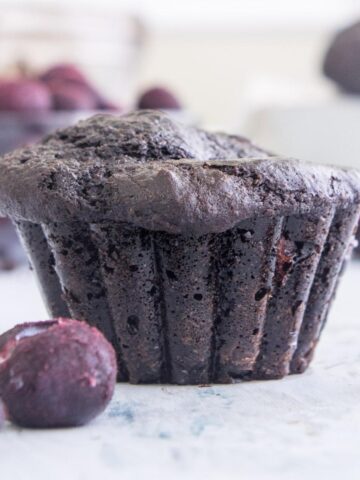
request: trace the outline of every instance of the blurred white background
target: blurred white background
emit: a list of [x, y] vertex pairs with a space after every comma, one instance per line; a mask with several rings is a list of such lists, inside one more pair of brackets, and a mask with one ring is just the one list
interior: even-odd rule
[[[70, 60], [83, 69], [104, 94], [128, 108], [132, 108], [141, 92], [152, 86], [165, 86], [175, 93], [186, 111], [186, 117], [208, 128], [245, 134], [274, 152], [313, 161], [359, 166], [360, 162], [360, 142], [356, 127], [360, 120], [360, 98], [340, 95], [338, 90], [322, 73], [322, 64], [325, 52], [336, 31], [360, 19], [360, 4], [358, 0], [303, 0], [299, 2], [284, 0], [184, 0], [178, 2], [163, 0], [62, 0], [21, 0], [0, 0], [0, 70], [7, 71], [9, 64], [20, 50], [15, 48], [15, 31], [32, 29], [39, 37], [28, 42], [21, 39], [27, 50], [25, 59], [39, 70], [54, 62]], [[20, 28], [20, 20], [9, 21], [8, 12], [18, 9], [23, 17]], [[54, 43], [43, 41], [51, 35], [56, 37], [62, 56], [55, 52]], [[39, 11], [51, 14], [43, 24], [34, 20]], [[69, 34], [78, 44], [69, 41]]]
[[332, 86], [321, 77], [320, 68], [324, 49], [334, 30], [360, 16], [360, 5], [358, 0], [303, 0], [299, 3], [286, 0], [184, 0], [177, 2], [162, 0], [115, 0], [91, 1], [71, 0], [34, 2], [30, 0], [19, 2], [14, 0], [10, 2], [0, 1], [0, 8], [9, 5], [44, 5], [63, 9], [80, 8], [84, 11], [94, 10], [103, 13], [107, 11], [120, 11], [138, 16], [144, 27], [145, 42], [135, 86], [141, 89], [153, 84], [164, 84], [174, 89], [187, 107], [208, 126], [232, 129], [241, 126], [245, 115], [254, 105], [284, 102], [296, 103], [309, 98], [325, 98], [332, 90]]

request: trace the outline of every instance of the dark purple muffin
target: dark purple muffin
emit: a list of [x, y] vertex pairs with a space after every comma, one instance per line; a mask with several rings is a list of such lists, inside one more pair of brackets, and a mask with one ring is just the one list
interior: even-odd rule
[[85, 319], [102, 330], [117, 350], [120, 380], [136, 383], [163, 383], [194, 384], [252, 379], [280, 378], [287, 374], [304, 371], [310, 361], [324, 324], [346, 254], [353, 243], [354, 229], [359, 217], [360, 177], [357, 172], [313, 165], [270, 156], [242, 137], [211, 133], [178, 124], [162, 113], [146, 110], [121, 117], [99, 115], [68, 129], [58, 131], [36, 146], [3, 157], [0, 167], [0, 205], [3, 213], [10, 215], [17, 223], [52, 314]]
[[327, 51], [325, 56], [323, 68], [325, 75], [335, 82], [342, 90], [352, 93], [360, 93], [360, 21], [338, 32], [332, 40]]

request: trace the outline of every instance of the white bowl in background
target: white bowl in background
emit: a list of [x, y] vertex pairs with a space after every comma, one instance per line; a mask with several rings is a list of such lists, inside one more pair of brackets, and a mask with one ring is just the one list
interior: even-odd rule
[[244, 133], [260, 145], [274, 152], [307, 161], [360, 168], [360, 96], [352, 95], [340, 95], [325, 102], [311, 104], [297, 105], [292, 107], [274, 106], [257, 110], [250, 114], [243, 128]]

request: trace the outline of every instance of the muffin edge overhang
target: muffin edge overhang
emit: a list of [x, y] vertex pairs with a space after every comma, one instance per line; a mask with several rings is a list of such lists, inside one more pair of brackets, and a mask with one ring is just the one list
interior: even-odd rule
[[254, 158], [203, 161], [191, 159], [180, 160], [150, 161], [146, 163], [115, 163], [110, 167], [98, 161], [87, 164], [55, 162], [49, 165], [34, 158], [24, 164], [24, 153], [30, 153], [27, 148], [5, 156], [0, 161], [0, 213], [16, 219], [40, 223], [85, 221], [89, 223], [122, 222], [152, 230], [200, 235], [228, 230], [244, 219], [256, 216], [300, 215], [315, 211], [325, 211], [331, 206], [341, 207], [353, 203], [360, 203], [360, 171], [316, 165], [282, 157]]

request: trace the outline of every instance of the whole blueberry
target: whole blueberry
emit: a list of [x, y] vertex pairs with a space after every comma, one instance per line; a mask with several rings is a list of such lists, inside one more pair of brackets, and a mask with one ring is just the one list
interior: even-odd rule
[[46, 111], [50, 109], [52, 105], [51, 96], [47, 86], [37, 81], [25, 79], [20, 79], [16, 80], [0, 81], [0, 110], [3, 111], [27, 112], [42, 111]]
[[359, 53], [360, 47], [360, 21], [359, 21], [336, 33], [329, 46], [324, 59], [323, 68], [324, 74], [336, 83], [343, 90], [352, 93], [360, 93], [360, 57]]
[[117, 112], [121, 111], [121, 108], [113, 102], [107, 100], [92, 84], [80, 69], [72, 64], [65, 63], [55, 65], [38, 76], [39, 80], [45, 83], [52, 92], [54, 105], [54, 110], [107, 110]]
[[94, 110], [97, 106], [97, 101], [91, 89], [84, 85], [59, 81], [54, 81], [47, 83], [52, 96], [53, 108], [56, 110]]
[[67, 427], [85, 424], [103, 411], [112, 397], [116, 379], [116, 362], [115, 353], [112, 346], [99, 331], [83, 322], [61, 318], [44, 322], [26, 323], [15, 327], [0, 337], [0, 396], [7, 409], [9, 419], [20, 426], [34, 428]]
[[41, 74], [39, 76], [39, 80], [46, 83], [51, 82], [54, 80], [61, 81], [68, 83], [75, 83], [84, 85], [88, 83], [86, 76], [81, 72], [79, 68], [74, 65], [70, 63], [60, 63], [62, 64], [57, 64], [51, 67]]
[[162, 87], [155, 87], [149, 89], [142, 93], [138, 101], [138, 109], [180, 109], [181, 107], [180, 103], [176, 97], [171, 91], [166, 88]]

